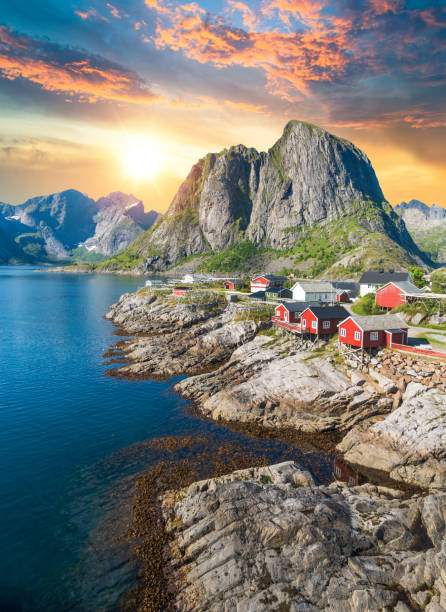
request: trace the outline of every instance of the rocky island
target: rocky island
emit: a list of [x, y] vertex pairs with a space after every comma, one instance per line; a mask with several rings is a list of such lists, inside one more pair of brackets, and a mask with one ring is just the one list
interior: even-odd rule
[[324, 486], [294, 463], [237, 472], [164, 493], [158, 500], [163, 509], [170, 572], [174, 572], [174, 609], [187, 610], [420, 610], [439, 611], [445, 609], [446, 431], [446, 363], [428, 362], [383, 350], [359, 368], [339, 356], [334, 342], [291, 341], [271, 327], [269, 313], [263, 308], [227, 303], [221, 291], [204, 292], [198, 302], [147, 289], [123, 295], [105, 316], [132, 338], [119, 341], [108, 356], [126, 361], [109, 374], [129, 378], [188, 376], [174, 387], [183, 397], [190, 399], [198, 415], [230, 426], [236, 423], [251, 432], [267, 432], [273, 436], [285, 430], [313, 437], [315, 445], [329, 447], [369, 483], [350, 487], [340, 481]]

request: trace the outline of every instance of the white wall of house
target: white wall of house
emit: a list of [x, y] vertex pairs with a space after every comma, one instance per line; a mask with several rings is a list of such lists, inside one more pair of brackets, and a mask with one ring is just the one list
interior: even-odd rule
[[378, 289], [379, 285], [371, 284], [360, 284], [360, 296], [363, 296], [369, 293], [376, 293], [377, 289]]
[[293, 296], [293, 300], [297, 301], [320, 302], [325, 302], [327, 303], [336, 301], [336, 291], [330, 292], [307, 292], [303, 286], [297, 285], [292, 289]]

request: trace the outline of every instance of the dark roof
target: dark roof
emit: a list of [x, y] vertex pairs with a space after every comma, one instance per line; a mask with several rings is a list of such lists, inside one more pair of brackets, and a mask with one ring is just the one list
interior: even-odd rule
[[348, 281], [330, 281], [337, 291], [340, 290], [349, 292], [351, 297], [356, 297], [359, 293], [360, 288], [358, 282]]
[[265, 297], [265, 291], [259, 291], [252, 293], [247, 296], [250, 298], [252, 298], [261, 299]]
[[342, 306], [334, 305], [336, 306], [310, 306], [309, 308], [318, 319], [339, 319], [341, 320], [347, 318], [349, 315], [348, 311]]
[[175, 285], [174, 290], [192, 290], [192, 287], [188, 286], [176, 286]]
[[295, 301], [297, 302], [283, 302], [277, 306], [283, 306], [290, 312], [302, 312], [308, 308], [309, 307], [311, 307], [311, 302], [299, 302]]
[[278, 293], [276, 294], [288, 293], [291, 297], [292, 293], [291, 290], [287, 288], [279, 287], [270, 287], [266, 289], [266, 293]]
[[386, 272], [382, 271], [370, 270], [365, 272], [360, 279], [359, 284], [380, 284], [384, 285], [390, 282], [411, 281], [411, 277], [409, 272], [396, 272], [392, 271]]
[[423, 290], [418, 288], [412, 283], [410, 281], [406, 281], [394, 282], [394, 281], [391, 283], [404, 293], [407, 294], [422, 294]]

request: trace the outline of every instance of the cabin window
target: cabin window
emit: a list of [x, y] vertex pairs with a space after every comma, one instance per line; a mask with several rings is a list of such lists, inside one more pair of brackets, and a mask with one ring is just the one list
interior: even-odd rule
[[378, 332], [374, 331], [370, 333], [370, 340], [373, 341], [377, 341], [379, 337], [379, 336]]
[[340, 332], [341, 337], [346, 337], [346, 328], [342, 328], [341, 327]]
[[362, 338], [361, 337], [360, 331], [355, 331], [354, 335], [354, 339], [357, 341], [358, 341]]
[[312, 321], [312, 329], [317, 329], [317, 321]]
[[329, 329], [330, 327], [330, 321], [323, 321], [323, 328], [325, 329]]

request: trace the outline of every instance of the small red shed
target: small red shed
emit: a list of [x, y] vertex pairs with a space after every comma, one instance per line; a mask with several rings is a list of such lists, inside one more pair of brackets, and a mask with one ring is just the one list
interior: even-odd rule
[[349, 293], [345, 290], [338, 290], [336, 294], [336, 301], [342, 303], [346, 303], [350, 301], [350, 297]]
[[391, 346], [392, 342], [406, 345], [408, 328], [402, 319], [397, 315], [386, 314], [386, 315], [357, 316], [353, 315], [349, 316], [338, 325], [339, 335], [339, 341], [348, 345], [360, 348], [374, 348], [386, 346]]
[[403, 282], [390, 282], [376, 291], [376, 304], [384, 308], [394, 308], [406, 302], [408, 294], [420, 294], [423, 292], [409, 281]]
[[185, 296], [192, 291], [192, 287], [182, 286], [176, 286], [173, 291], [173, 294], [176, 296]]
[[301, 313], [301, 324], [302, 332], [305, 332], [320, 335], [332, 335], [338, 332], [338, 323], [348, 317], [348, 312], [343, 306], [311, 306]]
[[244, 282], [239, 279], [229, 279], [224, 282], [224, 288], [227, 290], [235, 291], [236, 289], [241, 287], [242, 285], [243, 287], [243, 283]]

